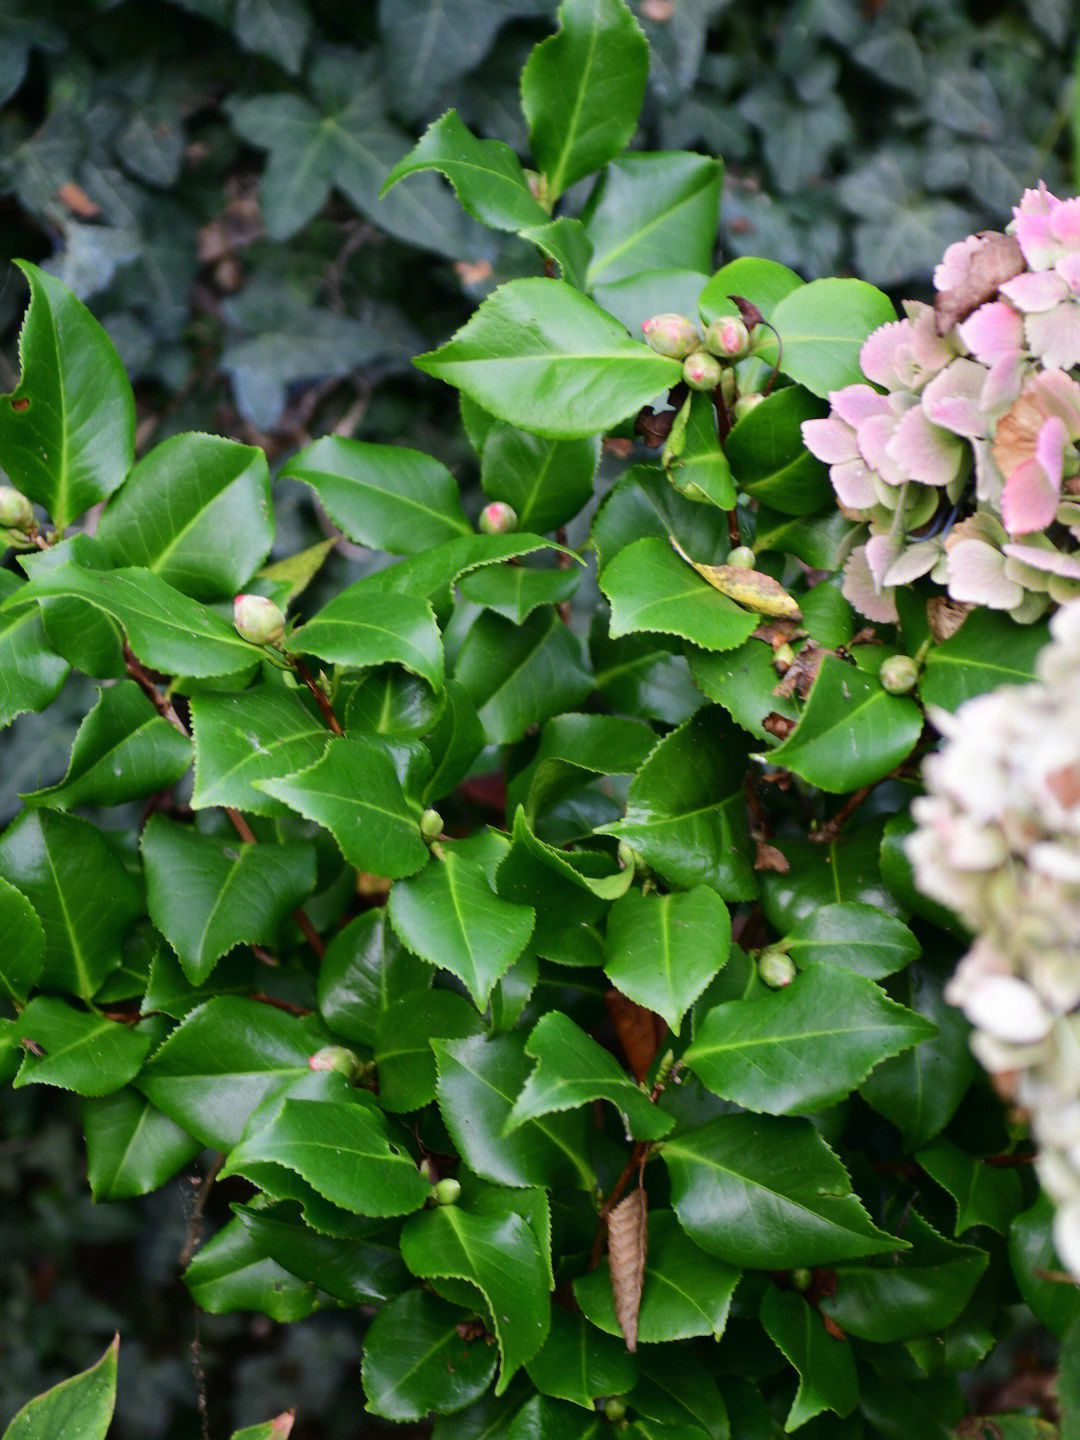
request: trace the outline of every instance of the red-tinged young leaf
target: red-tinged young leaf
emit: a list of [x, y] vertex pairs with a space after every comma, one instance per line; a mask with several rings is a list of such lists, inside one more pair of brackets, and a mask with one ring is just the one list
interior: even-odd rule
[[234, 1433], [230, 1440], [287, 1440], [291, 1434], [295, 1418], [295, 1411], [290, 1410], [281, 1414], [266, 1423], [247, 1427]]
[[614, 1309], [619, 1328], [631, 1353], [637, 1350], [639, 1315], [648, 1245], [648, 1202], [645, 1190], [640, 1185], [607, 1215], [608, 1261]]
[[13, 1418], [4, 1433], [4, 1440], [56, 1440], [62, 1436], [78, 1436], [78, 1440], [105, 1440], [112, 1418], [115, 1404], [119, 1334], [117, 1334], [98, 1363], [87, 1370], [64, 1381], [28, 1402]]

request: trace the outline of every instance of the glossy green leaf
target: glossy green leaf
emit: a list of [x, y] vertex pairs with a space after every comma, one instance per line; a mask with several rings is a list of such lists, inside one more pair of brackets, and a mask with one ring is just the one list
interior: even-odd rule
[[776, 511], [800, 517], [833, 502], [834, 496], [825, 465], [807, 451], [800, 427], [805, 420], [820, 418], [827, 413], [825, 405], [805, 388], [792, 385], [769, 394], [735, 424], [725, 443], [725, 453], [739, 488]]
[[88, 1180], [94, 1201], [127, 1199], [159, 1189], [180, 1170], [194, 1160], [203, 1149], [203, 1145], [153, 1106], [134, 1089], [125, 1087], [110, 1095], [86, 1100], [82, 1108], [82, 1121], [86, 1139]]
[[737, 499], [737, 488], [726, 453], [720, 443], [713, 402], [707, 394], [696, 391], [689, 394], [684, 426], [675, 445], [670, 441], [664, 456], [669, 479], [678, 491], [697, 503], [707, 501], [724, 510], [734, 510]]
[[332, 832], [348, 862], [357, 869], [391, 878], [413, 874], [427, 863], [428, 851], [419, 833], [418, 818], [409, 805], [390, 755], [377, 744], [350, 738], [331, 739], [322, 758], [307, 768], [285, 778], [254, 781], [254, 785]]
[[38, 981], [44, 988], [65, 990], [88, 1001], [121, 960], [121, 944], [136, 919], [145, 911], [139, 886], [93, 824], [56, 811], [32, 809], [22, 811], [0, 838], [0, 876], [21, 891], [34, 907], [45, 933], [45, 959]]
[[1013, 1276], [1024, 1300], [1038, 1321], [1059, 1336], [1064, 1335], [1080, 1312], [1080, 1288], [1057, 1280], [1053, 1276], [1065, 1273], [1053, 1243], [1052, 1231], [1054, 1212], [1053, 1201], [1041, 1191], [1034, 1203], [1013, 1220], [1008, 1237], [1008, 1253]]
[[783, 514], [759, 503], [756, 515], [754, 546], [759, 553], [769, 551], [796, 556], [812, 568], [833, 571], [840, 567], [842, 542], [850, 530], [850, 523], [839, 510], [829, 508], [817, 515], [793, 516]]
[[[416, 357], [414, 363], [423, 371], [458, 388], [494, 416], [520, 428], [554, 438], [585, 438], [612, 427], [679, 380], [682, 366], [630, 338], [618, 322], [563, 280], [527, 278], [509, 281], [491, 294], [461, 330], [438, 350]], [[618, 0], [589, 0], [598, 4], [615, 4]]]
[[168, 438], [136, 463], [122, 489], [107, 506], [96, 532], [116, 565], [146, 567], [174, 587], [202, 601], [233, 597], [266, 559], [273, 539], [269, 474], [264, 451], [217, 436], [186, 433]]
[[901, 921], [873, 906], [856, 901], [822, 906], [806, 914], [785, 938], [784, 945], [787, 952], [800, 968], [816, 964], [843, 967], [874, 980], [883, 978], [906, 966], [922, 952], [916, 937]]
[[1006, 614], [985, 609], [976, 609], [949, 639], [929, 649], [918, 692], [924, 702], [953, 712], [967, 699], [1002, 685], [1022, 685], [1035, 679], [1037, 656], [1048, 641], [1047, 624], [1018, 625]]
[[363, 590], [381, 593], [406, 593], [430, 600], [439, 608], [447, 608], [450, 600], [450, 586], [463, 576], [480, 568], [543, 550], [549, 550], [573, 556], [574, 552], [536, 535], [514, 533], [497, 537], [481, 534], [462, 536], [373, 572], [356, 584]]
[[47, 570], [35, 569], [32, 581], [18, 592], [20, 601], [55, 596], [72, 596], [83, 599], [117, 621], [124, 628], [131, 648], [142, 662], [163, 673], [200, 678], [233, 674], [253, 665], [258, 656], [258, 650], [240, 638], [231, 622], [167, 584], [146, 569], [120, 569], [109, 572], [94, 571], [70, 562]]
[[467, 1280], [481, 1291], [490, 1312], [490, 1323], [499, 1347], [501, 1367], [496, 1393], [503, 1393], [515, 1371], [542, 1347], [550, 1327], [548, 1267], [532, 1228], [519, 1214], [473, 1214], [458, 1205], [434, 1207], [410, 1218], [401, 1231], [401, 1252], [406, 1264], [419, 1278]]
[[937, 1029], [923, 1018], [888, 999], [879, 987], [866, 977], [838, 967], [812, 966], [787, 986], [759, 999], [735, 1001], [713, 1007], [696, 1028], [696, 1038], [684, 1057], [687, 1064], [712, 1091], [751, 1110], [773, 1114], [813, 1111], [837, 1103], [865, 1078], [875, 1064], [934, 1035]]
[[546, 224], [528, 227], [520, 232], [521, 238], [535, 245], [539, 251], [557, 265], [561, 278], [579, 290], [585, 290], [587, 268], [592, 252], [581, 219], [564, 215]]
[[653, 730], [640, 722], [611, 716], [570, 714], [555, 717], [544, 726], [534, 760], [508, 784], [507, 811], [515, 810], [519, 802], [524, 805], [526, 819], [534, 825], [536, 817], [572, 795], [595, 776], [633, 774], [646, 759], [656, 740]]
[[500, 745], [519, 740], [530, 726], [578, 706], [591, 690], [591, 677], [585, 665], [580, 642], [551, 610], [534, 614], [519, 627], [492, 612], [480, 615], [470, 628], [455, 661], [455, 677], [473, 701], [489, 741]]
[[30, 1401], [18, 1411], [4, 1432], [4, 1440], [57, 1440], [61, 1436], [77, 1436], [79, 1440], [105, 1440], [112, 1418], [115, 1402], [119, 1338], [117, 1334], [97, 1364], [53, 1387]]
[[521, 77], [522, 107], [529, 127], [531, 151], [547, 182], [547, 192], [552, 201], [577, 180], [598, 169], [619, 154], [635, 132], [649, 68], [649, 46], [635, 17], [620, 0], [565, 0], [559, 10], [560, 30], [533, 49]]
[[457, 484], [450, 472], [437, 460], [419, 451], [403, 447], [373, 444], [335, 436], [326, 436], [291, 457], [280, 472], [281, 478], [300, 480], [312, 486], [333, 522], [354, 541], [396, 554], [413, 554], [472, 532], [462, 510]]
[[650, 537], [625, 547], [603, 570], [599, 583], [611, 606], [610, 634], [614, 638], [640, 630], [680, 636], [707, 650], [731, 650], [745, 642], [761, 619], [712, 587], [676, 554], [669, 541]]
[[201, 986], [193, 986], [187, 979], [173, 951], [161, 937], [154, 935], [147, 940], [152, 956], [141, 1009], [146, 1016], [157, 1012], [180, 1019], [216, 995], [249, 995], [256, 987], [255, 971], [258, 963], [250, 951], [239, 948], [220, 962]]
[[505, 1433], [506, 1440], [600, 1440], [605, 1428], [602, 1416], [598, 1412], [589, 1413], [568, 1403], [541, 1394], [534, 1395], [517, 1412]]
[[629, 1399], [639, 1416], [645, 1416], [662, 1424], [698, 1426], [712, 1440], [727, 1440], [734, 1434], [741, 1440], [742, 1432], [733, 1432], [730, 1426], [725, 1402], [713, 1379], [692, 1348], [670, 1346], [665, 1349], [639, 1352], [641, 1376]]
[[159, 714], [134, 681], [127, 680], [101, 690], [99, 700], [82, 723], [73, 743], [68, 769], [64, 779], [55, 785], [22, 796], [24, 803], [66, 809], [83, 805], [113, 805], [146, 796], [174, 785], [188, 771], [192, 756], [191, 742]]
[[321, 1014], [331, 1029], [344, 1038], [373, 1050], [381, 1016], [391, 1004], [405, 994], [422, 989], [432, 978], [431, 967], [404, 949], [386, 921], [384, 908], [370, 908], [332, 937], [320, 966], [318, 984], [318, 1003]]
[[905, 759], [918, 741], [923, 725], [923, 714], [914, 700], [886, 692], [877, 677], [861, 671], [833, 655], [825, 656], [796, 730], [769, 754], [770, 763], [781, 765], [829, 793], [844, 793], [879, 781]]
[[43, 969], [46, 941], [44, 929], [30, 900], [8, 881], [0, 878], [0, 932], [4, 937], [3, 953], [0, 962], [0, 997], [17, 1005], [23, 1005]]
[[714, 507], [689, 500], [676, 489], [659, 466], [634, 465], [627, 470], [605, 498], [595, 517], [590, 538], [603, 566], [634, 541], [650, 537], [666, 541], [673, 536], [688, 553], [714, 562], [727, 556], [729, 545], [727, 518]]
[[808, 1120], [736, 1114], [719, 1117], [664, 1142], [661, 1151], [671, 1178], [673, 1206], [685, 1231], [702, 1249], [732, 1264], [773, 1270], [904, 1249], [907, 1244], [877, 1229], [851, 1188], [846, 1170]]
[[953, 1197], [958, 1207], [954, 1234], [958, 1236], [974, 1225], [986, 1225], [1002, 1234], [1007, 1234], [1012, 1221], [1022, 1205], [1022, 1188], [1018, 1170], [1009, 1167], [989, 1164], [967, 1153], [948, 1139], [940, 1136], [933, 1144], [918, 1151], [915, 1157], [918, 1164]]
[[[0, 616], [0, 727], [6, 726], [20, 714], [28, 710], [38, 711], [50, 704], [59, 693], [70, 671], [70, 664], [50, 645], [41, 614], [35, 607]], [[11, 572], [0, 571], [0, 600], [25, 590], [26, 586]]]
[[827, 1410], [842, 1417], [850, 1413], [858, 1403], [859, 1385], [851, 1345], [844, 1339], [835, 1338], [827, 1331], [820, 1315], [797, 1292], [781, 1290], [772, 1285], [767, 1291], [761, 1307], [760, 1318], [766, 1333], [799, 1374], [799, 1385], [785, 1425], [785, 1432], [794, 1431], [814, 1416]]
[[431, 864], [417, 877], [400, 882], [392, 888], [387, 913], [396, 933], [407, 947], [430, 963], [448, 970], [463, 982], [479, 1008], [483, 1009], [497, 980], [519, 956], [529, 938], [536, 918], [531, 907], [516, 905], [499, 898], [480, 865], [447, 847], [441, 860]]
[[191, 697], [190, 710], [195, 750], [195, 781], [191, 804], [196, 810], [226, 805], [249, 813], [277, 815], [289, 814], [289, 807], [255, 786], [254, 781], [286, 778], [321, 758], [330, 737], [323, 721], [300, 695], [279, 685], [264, 684], [236, 694], [201, 691]]
[[394, 662], [427, 680], [434, 689], [440, 688], [443, 677], [442, 641], [429, 603], [408, 595], [377, 595], [353, 586], [340, 593], [288, 638], [289, 650], [314, 655], [336, 664], [360, 668]]
[[[49, 645], [75, 668], [98, 678], [118, 678], [126, 675], [122, 631], [113, 619], [84, 600], [54, 598], [41, 601], [41, 617]], [[112, 564], [104, 545], [96, 538], [84, 532], [76, 532], [67, 539], [60, 541], [47, 550], [22, 556], [21, 565], [32, 577], [46, 569], [65, 564], [70, 560], [92, 570], [112, 570]]]
[[485, 743], [485, 735], [474, 704], [467, 691], [454, 679], [445, 686], [445, 703], [437, 723], [425, 737], [425, 744], [432, 758], [434, 771], [424, 788], [422, 797], [424, 805], [431, 805], [453, 790], [465, 777]]
[[381, 735], [391, 741], [413, 739], [424, 736], [435, 727], [444, 709], [445, 694], [434, 692], [427, 682], [393, 664], [384, 664], [369, 669], [348, 686], [342, 725], [348, 733]]
[[278, 1322], [290, 1322], [301, 1319], [332, 1302], [310, 1283], [294, 1276], [263, 1253], [255, 1244], [237, 1217], [201, 1246], [182, 1277], [192, 1299], [200, 1309], [215, 1314], [254, 1310]]
[[153, 1055], [138, 1077], [138, 1087], [157, 1108], [205, 1144], [227, 1152], [238, 1144], [249, 1116], [259, 1103], [285, 1083], [309, 1075], [308, 1058], [319, 1046], [296, 1018], [272, 1006], [237, 997], [223, 996], [212, 999], [192, 1012]]
[[499, 1359], [496, 1347], [462, 1337], [458, 1329], [470, 1314], [423, 1289], [414, 1289], [379, 1310], [365, 1335], [362, 1375], [367, 1411], [397, 1421], [420, 1421], [432, 1411], [449, 1412], [460, 1410], [480, 1397], [489, 1386]]
[[637, 1361], [627, 1350], [616, 1325], [614, 1332], [617, 1340], [599, 1330], [581, 1314], [573, 1314], [555, 1303], [551, 1308], [550, 1331], [544, 1345], [525, 1365], [528, 1376], [543, 1395], [566, 1400], [591, 1411], [596, 1397], [622, 1394], [632, 1388], [637, 1376]]
[[777, 303], [770, 318], [782, 341], [781, 372], [819, 396], [826, 398], [830, 391], [863, 381], [858, 354], [867, 336], [879, 326], [896, 320], [893, 304], [885, 294], [860, 279], [819, 279], [790, 292]]
[[703, 885], [683, 893], [645, 894], [633, 888], [612, 906], [607, 923], [605, 969], [613, 984], [633, 1001], [661, 1015], [673, 1031], [679, 1031], [685, 1012], [727, 961], [731, 935], [730, 919], [726, 907], [713, 890]]
[[751, 301], [769, 320], [776, 305], [788, 294], [800, 288], [804, 283], [794, 271], [775, 261], [754, 257], [741, 256], [729, 262], [713, 275], [699, 297], [699, 311], [706, 324], [722, 315], [738, 313], [730, 297], [734, 294]]
[[494, 423], [483, 442], [481, 458], [481, 482], [488, 499], [509, 503], [517, 513], [519, 531], [542, 533], [552, 531], [571, 520], [591, 498], [600, 450], [595, 437], [573, 440], [553, 440], [499, 423]]
[[510, 147], [501, 141], [478, 139], [462, 122], [456, 111], [450, 110], [427, 129], [413, 150], [392, 169], [382, 187], [382, 196], [402, 178], [423, 171], [437, 170], [451, 182], [463, 208], [481, 222], [496, 229], [517, 230], [527, 226], [546, 224], [548, 217], [531, 192], [520, 162]]
[[605, 623], [599, 616], [590, 638], [590, 652], [594, 673], [594, 687], [610, 709], [639, 718], [658, 720], [670, 725], [680, 725], [702, 704], [700, 692], [694, 687], [686, 660], [657, 637], [631, 636], [613, 640], [607, 636]]
[[757, 892], [754, 875], [746, 854], [748, 847], [744, 790], [745, 742], [719, 709], [707, 706], [659, 743], [630, 784], [625, 818], [600, 830], [626, 840], [645, 860], [671, 883], [686, 888], [706, 883], [726, 900], [749, 899]]
[[294, 1201], [266, 1207], [234, 1206], [237, 1217], [256, 1247], [290, 1273], [350, 1306], [387, 1300], [409, 1288], [411, 1278], [396, 1247], [371, 1239], [320, 1234], [294, 1217], [299, 1213]]
[[592, 1189], [596, 1181], [588, 1156], [588, 1116], [584, 1109], [538, 1116], [504, 1135], [505, 1122], [532, 1068], [524, 1052], [525, 1036], [519, 1032], [484, 1038], [478, 1036], [454, 1041], [434, 1041], [432, 1046], [438, 1067], [438, 1101], [443, 1120], [460, 1154], [472, 1171], [494, 1184], [517, 1188], [548, 1185]]
[[61, 529], [122, 484], [134, 457], [135, 407], [131, 387], [113, 343], [84, 305], [59, 280], [24, 260], [16, 262], [30, 284], [31, 298], [19, 338], [20, 382], [0, 406], [0, 462], [15, 487], [48, 510], [54, 524]]
[[150, 918], [174, 949], [189, 980], [197, 985], [207, 978], [218, 959], [239, 943], [265, 943], [272, 940], [283, 921], [316, 886], [315, 849], [309, 844], [262, 845], [208, 836], [159, 816], [152, 816], [143, 830], [141, 841]]
[[871, 904], [887, 913], [902, 917], [906, 913], [883, 882], [880, 871], [879, 856], [883, 826], [879, 818], [856, 828], [847, 828], [837, 840], [824, 843], [815, 840], [779, 838], [778, 847], [788, 860], [790, 868], [785, 872], [763, 872], [761, 879], [761, 903], [769, 923], [778, 934], [784, 935], [815, 909], [836, 903], [857, 902]]
[[867, 1265], [836, 1265], [838, 1279], [835, 1292], [821, 1299], [821, 1308], [851, 1336], [880, 1343], [911, 1338], [931, 1332], [940, 1332], [961, 1314], [990, 1259], [985, 1250], [944, 1240], [915, 1210], [909, 1210], [903, 1234], [911, 1246], [904, 1253]]
[[390, 1113], [416, 1110], [433, 1100], [436, 1092], [436, 1060], [432, 1050], [433, 1040], [452, 1040], [480, 1033], [484, 1026], [475, 1008], [462, 996], [449, 991], [424, 989], [407, 992], [391, 1002], [379, 1015], [373, 1056], [378, 1069], [380, 1105]]
[[903, 987], [897, 990], [909, 1007], [936, 1025], [938, 1034], [907, 1051], [881, 1063], [858, 1088], [866, 1102], [900, 1129], [907, 1154], [915, 1151], [939, 1134], [955, 1113], [977, 1070], [969, 1045], [970, 1027], [962, 1011], [943, 1000], [944, 977], [926, 966], [912, 966], [905, 974]]
[[34, 1048], [28, 1048], [21, 1070], [13, 1083], [15, 1088], [32, 1083], [49, 1084], [87, 1096], [104, 1096], [120, 1089], [137, 1075], [152, 1046], [152, 1037], [147, 1032], [90, 1012], [76, 1010], [61, 999], [49, 996], [35, 996], [19, 1015], [16, 1034], [25, 1043], [32, 1040]]
[[522, 566], [501, 565], [486, 567], [462, 578], [459, 587], [464, 598], [505, 618], [515, 625], [520, 625], [539, 607], [568, 603], [578, 587], [582, 572], [577, 567], [566, 569], [541, 569]]
[[417, 1210], [431, 1194], [431, 1187], [410, 1159], [389, 1138], [385, 1119], [370, 1096], [358, 1091], [351, 1105], [327, 1100], [286, 1099], [266, 1126], [248, 1134], [231, 1152], [223, 1174], [245, 1174], [247, 1162], [271, 1162], [295, 1171], [327, 1199], [345, 1209], [374, 1217], [401, 1215]]
[[[688, 1238], [671, 1211], [655, 1209], [648, 1215], [648, 1245], [638, 1324], [638, 1342], [643, 1344], [706, 1336], [719, 1340], [725, 1328], [732, 1297], [742, 1272], [704, 1252]], [[615, 1314], [608, 1261], [598, 1267], [574, 1282], [574, 1294], [588, 1319], [609, 1335], [622, 1335]]]
[[741, 727], [770, 746], [775, 744], [775, 738], [763, 726], [766, 715], [777, 713], [794, 722], [799, 717], [799, 706], [795, 700], [773, 694], [781, 679], [773, 662], [773, 649], [765, 642], [752, 638], [734, 650], [720, 654], [693, 649], [688, 652], [690, 668], [694, 681], [704, 694], [724, 708]]
[[519, 1125], [538, 1117], [581, 1106], [598, 1099], [607, 1099], [621, 1112], [630, 1132], [638, 1139], [656, 1139], [670, 1131], [673, 1120], [650, 1102], [647, 1094], [635, 1084], [610, 1053], [559, 1011], [548, 1011], [534, 1027], [526, 1044], [526, 1052], [538, 1062], [513, 1106], [504, 1128], [511, 1136]]
[[917, 827], [908, 810], [901, 810], [888, 819], [881, 837], [879, 863], [881, 876], [895, 904], [960, 939], [965, 938], [969, 932], [960, 918], [941, 903], [923, 894], [916, 886], [913, 867], [906, 848], [906, 841]]
[[708, 272], [715, 249], [723, 168], [722, 161], [684, 151], [626, 153], [607, 166], [591, 201], [586, 231], [594, 251], [587, 275], [588, 286], [610, 283], [645, 271], [669, 266], [674, 255], [686, 270]]

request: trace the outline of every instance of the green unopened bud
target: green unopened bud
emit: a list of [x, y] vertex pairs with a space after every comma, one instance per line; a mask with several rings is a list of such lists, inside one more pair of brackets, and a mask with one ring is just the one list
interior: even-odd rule
[[439, 1181], [435, 1186], [435, 1203], [440, 1206], [453, 1206], [460, 1197], [462, 1188], [459, 1182], [450, 1176]]
[[625, 1417], [627, 1408], [625, 1402], [619, 1397], [611, 1397], [604, 1403], [604, 1414], [609, 1421], [616, 1422], [620, 1421]]
[[35, 527], [35, 517], [30, 501], [20, 492], [12, 487], [0, 485], [0, 526], [13, 528], [20, 531], [29, 531]]
[[256, 645], [272, 645], [282, 638], [285, 627], [285, 616], [279, 607], [269, 598], [253, 594], [241, 594], [234, 599], [234, 623], [237, 631], [244, 640]]
[[648, 318], [642, 325], [642, 330], [648, 345], [657, 353], [669, 358], [683, 359], [701, 346], [701, 336], [695, 324], [686, 316], [675, 313], [665, 313]]
[[432, 808], [428, 808], [422, 814], [420, 820], [420, 827], [421, 833], [425, 840], [436, 840], [443, 830], [443, 819], [440, 813]]
[[739, 360], [746, 355], [750, 347], [749, 331], [744, 321], [739, 316], [720, 316], [711, 323], [705, 333], [705, 343], [707, 350], [714, 355], [730, 362]]
[[14, 528], [0, 529], [0, 550], [5, 546], [10, 546], [20, 551], [27, 551], [35, 548], [34, 542], [28, 538], [27, 534], [23, 530]]
[[788, 670], [795, 660], [795, 653], [791, 645], [787, 643], [783, 643], [775, 649], [773, 656], [773, 665], [777, 672], [782, 675]]
[[798, 1291], [804, 1292], [810, 1289], [813, 1283], [813, 1273], [809, 1268], [800, 1267], [791, 1271], [790, 1280], [793, 1288]]
[[628, 869], [638, 872], [643, 872], [649, 867], [639, 852], [635, 849], [625, 840], [620, 840], [618, 845], [617, 854], [620, 865], [624, 870]]
[[756, 568], [756, 556], [754, 551], [750, 546], [740, 545], [733, 548], [729, 553], [727, 559], [727, 564], [739, 568], [752, 569]]
[[918, 680], [919, 669], [914, 659], [906, 655], [899, 654], [887, 658], [882, 665], [879, 674], [883, 689], [892, 694], [905, 694], [914, 689]]
[[778, 948], [769, 948], [762, 952], [758, 959], [758, 974], [763, 983], [774, 989], [784, 988], [791, 983], [797, 973], [795, 964], [785, 952]]
[[741, 396], [734, 404], [734, 414], [736, 422], [742, 419], [761, 403], [766, 397], [760, 393], [752, 393]]
[[489, 535], [501, 535], [511, 533], [516, 530], [518, 522], [517, 513], [512, 506], [504, 502], [493, 502], [482, 510], [479, 519], [479, 528], [482, 533]]
[[351, 1079], [355, 1077], [359, 1070], [361, 1062], [356, 1054], [345, 1046], [329, 1045], [323, 1047], [309, 1057], [308, 1064], [312, 1071], [334, 1071], [345, 1075]]
[[694, 352], [685, 359], [683, 366], [683, 379], [691, 389], [707, 392], [714, 390], [721, 380], [721, 367], [719, 361], [707, 352], [699, 350]]

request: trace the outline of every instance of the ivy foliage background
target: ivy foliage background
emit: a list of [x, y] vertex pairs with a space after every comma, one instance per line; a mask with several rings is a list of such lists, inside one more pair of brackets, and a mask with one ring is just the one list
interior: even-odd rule
[[[470, 222], [435, 176], [414, 177], [379, 202], [381, 181], [430, 121], [452, 106], [477, 133], [525, 149], [516, 87], [530, 47], [552, 28], [555, 5], [535, 0], [396, 1], [347, 7], [290, 0], [193, 0], [189, 3], [62, 4], [7, 5], [0, 19], [0, 237], [6, 276], [0, 310], [13, 382], [13, 338], [26, 290], [5, 264], [14, 253], [45, 263], [101, 317], [137, 386], [139, 450], [191, 429], [264, 443], [273, 462], [333, 428], [372, 442], [404, 441], [462, 469], [467, 516], [480, 509], [452, 393], [415, 372], [409, 357], [443, 341], [499, 281], [542, 273], [533, 247]], [[946, 245], [971, 229], [1001, 225], [1021, 189], [1038, 175], [1067, 191], [1069, 91], [1078, 24], [1067, 0], [1004, 4], [764, 4], [750, 11], [719, 0], [635, 4], [654, 56], [638, 144], [721, 155], [726, 163], [719, 257], [769, 255], [809, 278], [848, 271], [888, 289], [916, 293]], [[128, 1335], [121, 1357], [119, 1435], [196, 1435], [189, 1362], [174, 1340], [189, 1333], [190, 1299], [172, 1278], [194, 1204], [187, 1180], [140, 1202], [95, 1208], [84, 1198], [76, 1107], [49, 1090], [4, 1091], [0, 1181], [6, 1198], [3, 1333], [12, 1337], [0, 1422], [31, 1394], [96, 1358], [114, 1327]], [[277, 1329], [245, 1316], [204, 1317], [202, 1339], [219, 1403], [241, 1424], [254, 1402], [300, 1407], [308, 1435], [350, 1436], [354, 1421], [334, 1411], [337, 1378], [355, 1380], [356, 1336], [333, 1312]], [[75, 728], [96, 697], [92, 686], [73, 678], [55, 709], [69, 724], [24, 717], [1, 738], [0, 811], [13, 812], [15, 792], [62, 777]], [[276, 554], [292, 554], [324, 537], [305, 488], [288, 478], [275, 483]], [[770, 920], [777, 931], [795, 931], [807, 906], [828, 892], [809, 864], [801, 897], [770, 889]], [[309, 593], [312, 611], [370, 563], [361, 550], [342, 543]], [[846, 848], [854, 896], [874, 895], [859, 881], [859, 830]], [[229, 1180], [215, 1188], [208, 1225], [229, 1219]], [[685, 698], [653, 697], [656, 714], [676, 723]], [[514, 717], [486, 716], [489, 725], [513, 735]], [[789, 1333], [781, 1299], [769, 1333]], [[948, 1151], [930, 1162], [954, 1185]], [[488, 630], [511, 617], [488, 612]], [[934, 996], [913, 1008], [939, 1012]], [[612, 555], [627, 536], [609, 534]], [[114, 1285], [121, 1259], [129, 1282]]]

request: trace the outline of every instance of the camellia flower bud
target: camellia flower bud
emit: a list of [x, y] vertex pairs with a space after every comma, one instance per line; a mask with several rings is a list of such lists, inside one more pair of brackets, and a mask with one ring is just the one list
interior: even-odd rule
[[36, 523], [33, 510], [29, 500], [20, 492], [12, 487], [0, 485], [0, 526], [13, 528], [24, 532], [33, 529]]
[[335, 1071], [353, 1079], [361, 1065], [358, 1056], [351, 1050], [346, 1047], [335, 1045], [329, 1045], [323, 1047], [309, 1057], [309, 1068], [315, 1071]]
[[440, 813], [432, 808], [428, 808], [422, 814], [420, 820], [420, 828], [422, 836], [427, 840], [436, 840], [443, 830], [443, 819]]
[[764, 984], [774, 989], [783, 988], [792, 982], [797, 972], [795, 964], [785, 952], [777, 948], [769, 948], [762, 952], [758, 959], [758, 973]]
[[447, 1206], [454, 1205], [460, 1197], [462, 1188], [459, 1181], [450, 1176], [439, 1181], [435, 1186], [435, 1203], [440, 1206]]
[[691, 389], [708, 392], [713, 390], [720, 383], [722, 370], [719, 361], [707, 352], [698, 350], [687, 357], [683, 365], [683, 377], [685, 382]]
[[709, 325], [705, 333], [705, 348], [714, 355], [730, 362], [739, 360], [746, 355], [750, 347], [750, 338], [748, 329], [741, 317], [724, 315], [717, 318]]
[[915, 661], [907, 655], [899, 654], [887, 658], [882, 665], [879, 674], [880, 681], [884, 689], [891, 694], [904, 694], [910, 692], [917, 683], [919, 671]]
[[740, 545], [735, 547], [729, 552], [726, 564], [739, 568], [752, 569], [756, 566], [756, 555], [750, 546]]
[[648, 345], [656, 352], [666, 357], [680, 360], [701, 347], [701, 336], [696, 326], [688, 317], [675, 313], [665, 313], [648, 318], [641, 327]]
[[787, 643], [783, 643], [774, 650], [773, 657], [773, 665], [779, 674], [784, 674], [794, 662], [796, 657], [793, 647]]
[[766, 397], [760, 393], [751, 393], [740, 396], [734, 404], [733, 411], [736, 422], [740, 421], [762, 402]]
[[790, 1275], [791, 1284], [795, 1290], [802, 1292], [808, 1291], [813, 1283], [813, 1275], [811, 1269], [804, 1267], [800, 1267], [793, 1270]]
[[609, 1421], [616, 1422], [620, 1421], [625, 1417], [627, 1407], [621, 1397], [614, 1396], [607, 1399], [604, 1405], [604, 1414]]
[[241, 594], [234, 599], [234, 623], [237, 631], [244, 640], [256, 645], [272, 645], [281, 639], [285, 628], [285, 616], [279, 607], [269, 598], [253, 594]]
[[479, 528], [482, 533], [489, 535], [501, 535], [511, 533], [517, 529], [518, 517], [513, 507], [504, 502], [493, 502], [482, 509], [479, 519]]

